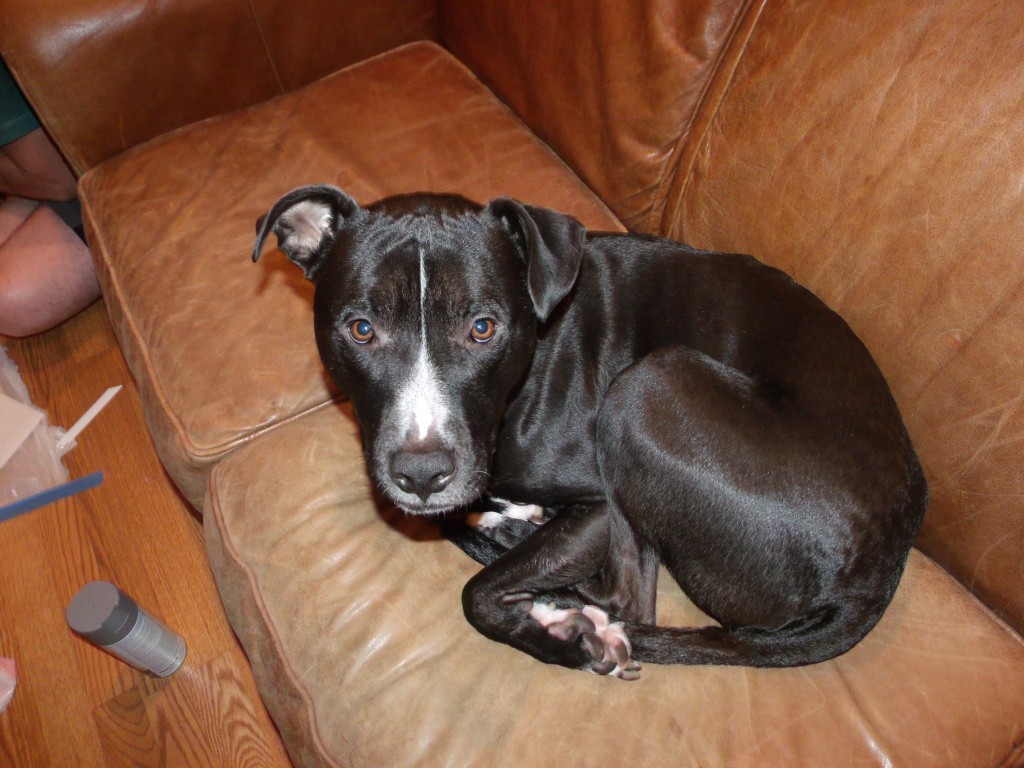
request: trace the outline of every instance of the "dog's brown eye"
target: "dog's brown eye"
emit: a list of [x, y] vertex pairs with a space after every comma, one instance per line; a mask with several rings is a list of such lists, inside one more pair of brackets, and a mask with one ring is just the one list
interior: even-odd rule
[[352, 338], [357, 344], [365, 344], [371, 341], [374, 336], [374, 331], [372, 326], [366, 319], [360, 319], [351, 323], [349, 327], [349, 331]]
[[495, 321], [489, 318], [482, 318], [475, 321], [472, 326], [470, 331], [470, 335], [473, 340], [480, 343], [488, 342], [495, 334], [496, 328]]

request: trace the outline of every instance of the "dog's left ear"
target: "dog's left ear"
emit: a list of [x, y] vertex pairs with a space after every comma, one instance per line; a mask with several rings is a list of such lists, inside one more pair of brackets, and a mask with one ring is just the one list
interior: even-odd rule
[[311, 185], [292, 190], [277, 201], [268, 213], [258, 219], [256, 227], [257, 236], [252, 255], [253, 263], [258, 260], [268, 236], [272, 232], [277, 235], [279, 248], [292, 261], [302, 268], [307, 278], [313, 279], [338, 231], [361, 210], [356, 202], [340, 189], [329, 185]]
[[508, 198], [493, 199], [486, 209], [497, 217], [516, 249], [526, 262], [528, 290], [537, 316], [541, 321], [546, 320], [557, 305], [570, 291], [576, 279], [582, 258], [586, 230], [575, 218], [552, 210], [526, 205]]

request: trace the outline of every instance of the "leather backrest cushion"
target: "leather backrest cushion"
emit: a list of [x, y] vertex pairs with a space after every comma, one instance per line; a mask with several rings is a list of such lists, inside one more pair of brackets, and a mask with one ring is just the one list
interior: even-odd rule
[[652, 231], [657, 228], [666, 177], [686, 139], [693, 114], [745, 2], [741, 0], [623, 0], [595, 3], [590, 0], [500, 0], [439, 0], [438, 19], [442, 40], [593, 188], [631, 230]]
[[182, 125], [266, 100], [371, 55], [412, 40], [436, 38], [435, 0], [301, 0], [202, 0], [154, 3], [147, 0], [23, 0], [0, 3], [0, 49], [46, 127], [78, 174], [132, 146]]
[[847, 318], [877, 358], [896, 395], [928, 476], [933, 497], [918, 544], [1018, 628], [1024, 628], [1024, 265], [1024, 32], [1018, 5], [996, 1], [918, 0], [868, 2], [771, 0], [754, 7], [733, 43], [744, 53], [718, 72], [675, 178], [661, 228], [664, 233], [702, 247], [751, 253], [791, 273]]

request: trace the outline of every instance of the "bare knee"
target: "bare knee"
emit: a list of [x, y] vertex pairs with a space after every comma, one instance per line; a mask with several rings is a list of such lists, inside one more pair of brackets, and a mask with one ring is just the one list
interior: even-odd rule
[[0, 334], [16, 337], [28, 336], [47, 330], [74, 315], [99, 297], [100, 291], [88, 249], [47, 207], [41, 207], [33, 212], [0, 247]]
[[0, 335], [16, 338], [20, 338], [36, 334], [46, 329], [46, 324], [41, 321], [39, 308], [31, 292], [23, 282], [11, 279], [0, 270]]
[[78, 313], [99, 298], [100, 292], [93, 276], [91, 283], [83, 282], [72, 286], [65, 292], [54, 295], [44, 291], [42, 296], [35, 286], [6, 280], [0, 273], [0, 335], [15, 338], [22, 338], [47, 331]]

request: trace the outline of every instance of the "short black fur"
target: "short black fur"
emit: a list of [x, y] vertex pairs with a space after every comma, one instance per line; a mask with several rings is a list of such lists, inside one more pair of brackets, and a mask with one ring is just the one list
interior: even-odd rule
[[[482, 633], [545, 661], [635, 680], [640, 662], [785, 666], [819, 662], [847, 651], [874, 626], [892, 598], [928, 502], [924, 475], [887, 383], [864, 346], [842, 319], [786, 275], [748, 256], [708, 252], [651, 236], [589, 233], [571, 217], [505, 199], [483, 207], [452, 196], [411, 195], [360, 208], [339, 190], [315, 187], [285, 195], [261, 224], [255, 254], [272, 227], [285, 253], [304, 268], [316, 285], [314, 313], [318, 345], [328, 371], [351, 397], [362, 429], [368, 469], [389, 498], [412, 514], [429, 514], [463, 508], [485, 495], [506, 500], [487, 519], [489, 534], [444, 524], [448, 536], [485, 567], [463, 589], [466, 618]], [[659, 562], [718, 626], [693, 629], [655, 627], [655, 589]], [[531, 503], [558, 512], [547, 522], [508, 521]], [[356, 319], [375, 329], [372, 343], [354, 343], [350, 329]], [[300, 219], [304, 197], [332, 208]], [[323, 222], [323, 239], [309, 236], [309, 222]]]

